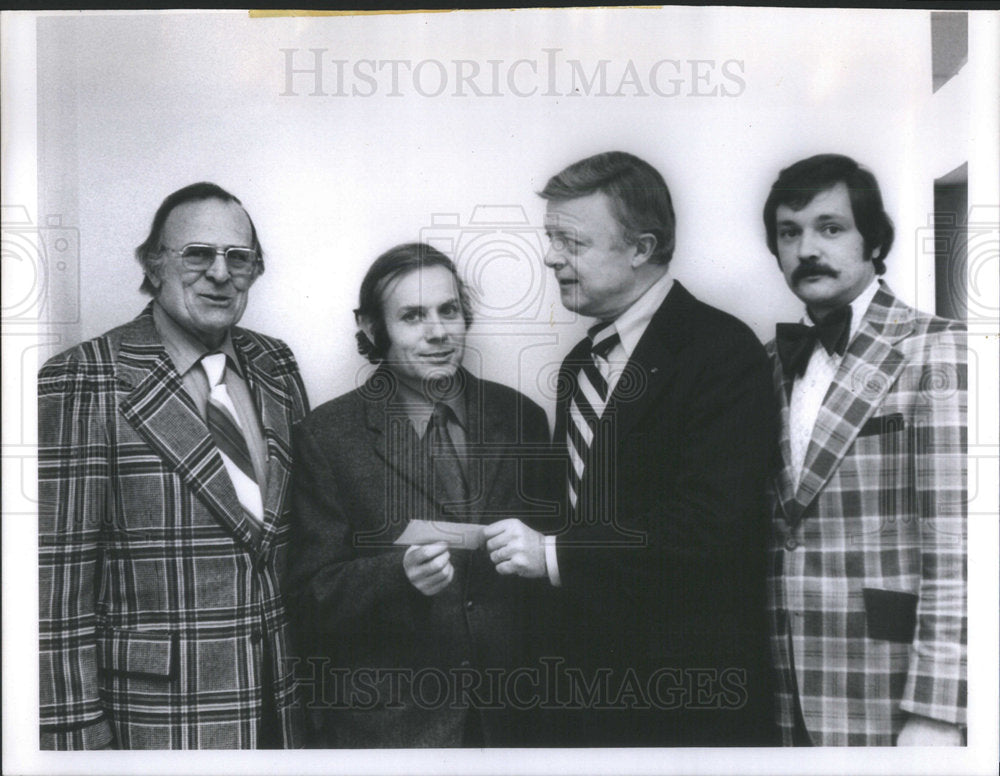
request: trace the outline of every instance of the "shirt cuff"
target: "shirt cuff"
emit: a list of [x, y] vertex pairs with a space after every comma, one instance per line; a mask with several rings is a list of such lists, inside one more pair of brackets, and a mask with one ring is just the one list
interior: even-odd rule
[[556, 536], [544, 536], [544, 542], [545, 556], [548, 576], [551, 584], [556, 587], [562, 586], [558, 566], [556, 548]]

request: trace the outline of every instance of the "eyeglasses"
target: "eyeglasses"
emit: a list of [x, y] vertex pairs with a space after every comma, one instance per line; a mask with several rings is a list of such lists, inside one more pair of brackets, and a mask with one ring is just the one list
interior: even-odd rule
[[257, 252], [251, 248], [230, 246], [225, 248], [220, 248], [212, 245], [194, 243], [186, 245], [179, 249], [165, 247], [162, 249], [180, 255], [185, 268], [192, 271], [205, 272], [214, 264], [217, 255], [224, 255], [229, 274], [234, 277], [246, 277], [252, 274], [256, 267], [259, 260]]

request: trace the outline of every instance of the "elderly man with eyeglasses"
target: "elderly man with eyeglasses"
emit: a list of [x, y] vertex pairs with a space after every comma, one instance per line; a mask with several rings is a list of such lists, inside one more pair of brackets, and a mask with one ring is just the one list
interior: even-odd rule
[[283, 748], [301, 744], [285, 614], [279, 588], [285, 553], [291, 426], [308, 413], [307, 399], [294, 357], [284, 342], [236, 327], [246, 307], [250, 289], [264, 268], [256, 228], [239, 200], [213, 183], [195, 183], [168, 196], [155, 214], [149, 236], [135, 252], [145, 274], [141, 289], [154, 299], [138, 318], [50, 359], [39, 373], [39, 510], [40, 748], [47, 749]]

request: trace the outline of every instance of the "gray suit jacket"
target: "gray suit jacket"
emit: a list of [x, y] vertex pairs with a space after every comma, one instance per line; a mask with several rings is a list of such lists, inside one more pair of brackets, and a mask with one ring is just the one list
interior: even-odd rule
[[[293, 521], [288, 602], [295, 619], [307, 709], [316, 745], [327, 747], [459, 746], [470, 705], [490, 705], [487, 669], [507, 671], [524, 664], [528, 592], [535, 586], [520, 578], [498, 576], [484, 549], [451, 551], [457, 576], [443, 592], [428, 598], [408, 582], [401, 563], [404, 548], [391, 544], [412, 518], [458, 520], [486, 523], [515, 516], [529, 522], [556, 507], [545, 503], [531, 458], [548, 453], [548, 426], [543, 410], [515, 390], [461, 373], [467, 404], [467, 459], [470, 500], [454, 514], [445, 516], [436, 500], [409, 421], [403, 409], [393, 405], [394, 381], [386, 369], [379, 369], [363, 387], [317, 408], [295, 431], [296, 469], [293, 479]], [[483, 735], [487, 745], [512, 745], [524, 739], [516, 711], [503, 703], [482, 711]]]

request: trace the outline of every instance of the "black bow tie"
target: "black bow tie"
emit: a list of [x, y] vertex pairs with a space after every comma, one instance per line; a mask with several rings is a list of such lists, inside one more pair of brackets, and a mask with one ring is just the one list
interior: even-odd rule
[[778, 323], [776, 329], [776, 341], [778, 353], [786, 377], [802, 376], [805, 372], [817, 341], [821, 342], [828, 353], [841, 355], [845, 352], [849, 338], [851, 318], [851, 309], [849, 305], [838, 309], [828, 315], [813, 327], [797, 323]]

